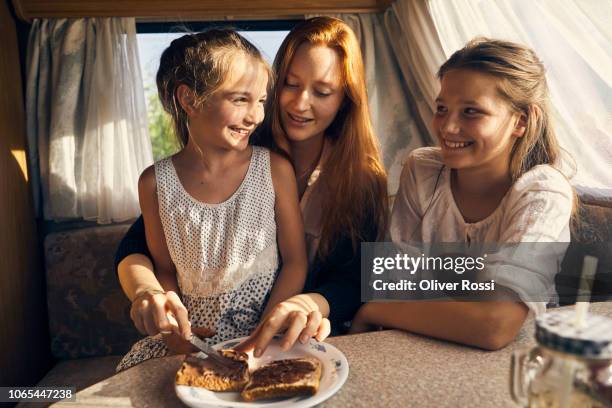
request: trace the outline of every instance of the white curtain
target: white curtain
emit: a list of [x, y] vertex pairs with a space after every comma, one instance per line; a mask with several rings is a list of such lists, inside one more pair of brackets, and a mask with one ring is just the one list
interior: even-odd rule
[[146, 120], [146, 109], [136, 39], [134, 18], [92, 18], [88, 19], [75, 19], [35, 20], [31, 30], [28, 47], [26, 104], [30, 162], [36, 208], [48, 220], [83, 219], [106, 223], [134, 218], [140, 213], [138, 202], [137, 183], [139, 175], [153, 160]]
[[429, 7], [447, 57], [475, 36], [486, 36], [520, 42], [534, 48], [546, 66], [559, 139], [562, 146], [572, 157], [577, 171], [572, 180], [580, 192], [606, 199], [612, 196], [612, 24], [612, 2], [607, 0], [501, 0], [489, 1], [467, 0], [429, 0]]
[[420, 115], [427, 125], [431, 135], [430, 123], [436, 109], [434, 102], [439, 90], [439, 82], [436, 76], [437, 71], [446, 58], [437, 32], [429, 11], [426, 0], [396, 0], [387, 12], [392, 14], [397, 23], [398, 29], [391, 30], [390, 40], [405, 78], [412, 78], [414, 94]]

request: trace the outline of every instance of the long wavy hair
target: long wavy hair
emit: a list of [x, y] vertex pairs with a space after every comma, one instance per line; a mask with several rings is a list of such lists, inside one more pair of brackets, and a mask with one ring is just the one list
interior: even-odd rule
[[336, 240], [343, 236], [350, 236], [354, 251], [363, 238], [363, 225], [373, 224], [377, 226], [379, 237], [384, 233], [388, 215], [387, 181], [386, 172], [381, 162], [378, 143], [374, 133], [370, 117], [362, 56], [358, 41], [349, 26], [339, 19], [328, 17], [316, 17], [307, 20], [294, 27], [283, 42], [276, 56], [273, 66], [277, 87], [268, 102], [266, 118], [256, 142], [290, 157], [289, 142], [281, 121], [280, 95], [291, 63], [299, 47], [304, 44], [327, 46], [337, 52], [340, 57], [344, 100], [332, 123], [325, 131], [325, 137], [330, 143], [331, 149], [324, 170], [324, 176], [318, 181], [326, 183], [326, 192], [322, 206], [322, 237], [319, 248], [319, 255], [323, 258], [328, 255]]

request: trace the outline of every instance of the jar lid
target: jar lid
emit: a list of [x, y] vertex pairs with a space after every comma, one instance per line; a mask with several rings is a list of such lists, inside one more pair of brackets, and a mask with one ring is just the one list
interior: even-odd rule
[[601, 315], [589, 314], [586, 318], [583, 327], [578, 330], [574, 324], [576, 316], [575, 310], [564, 310], [548, 312], [536, 319], [536, 340], [540, 344], [554, 350], [575, 355], [586, 358], [612, 359], [612, 319]]

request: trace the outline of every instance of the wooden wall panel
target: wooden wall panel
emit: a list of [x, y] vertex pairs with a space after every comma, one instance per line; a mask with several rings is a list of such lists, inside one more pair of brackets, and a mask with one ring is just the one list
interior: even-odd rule
[[269, 0], [172, 0], [126, 0], [120, 1], [98, 0], [13, 0], [17, 14], [24, 20], [30, 20], [39, 17], [55, 18], [60, 17], [80, 17], [123, 16], [156, 19], [181, 20], [229, 20], [268, 18], [268, 19], [298, 17], [307, 14], [378, 12], [383, 11], [391, 4], [393, 0], [291, 0], [287, 1]]
[[0, 176], [0, 386], [29, 385], [35, 384], [48, 369], [51, 359], [50, 354], [44, 285], [44, 272], [41, 266], [39, 249], [29, 184], [27, 179], [25, 119], [19, 53], [14, 19], [9, 11], [7, 0], [0, 0], [0, 90]]

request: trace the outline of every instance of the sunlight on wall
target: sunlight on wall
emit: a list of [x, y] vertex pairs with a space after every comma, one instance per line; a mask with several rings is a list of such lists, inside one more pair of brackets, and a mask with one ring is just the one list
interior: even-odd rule
[[20, 168], [26, 182], [28, 182], [28, 173], [27, 168], [26, 155], [25, 150], [21, 149], [14, 149], [10, 151], [15, 160], [18, 164]]

